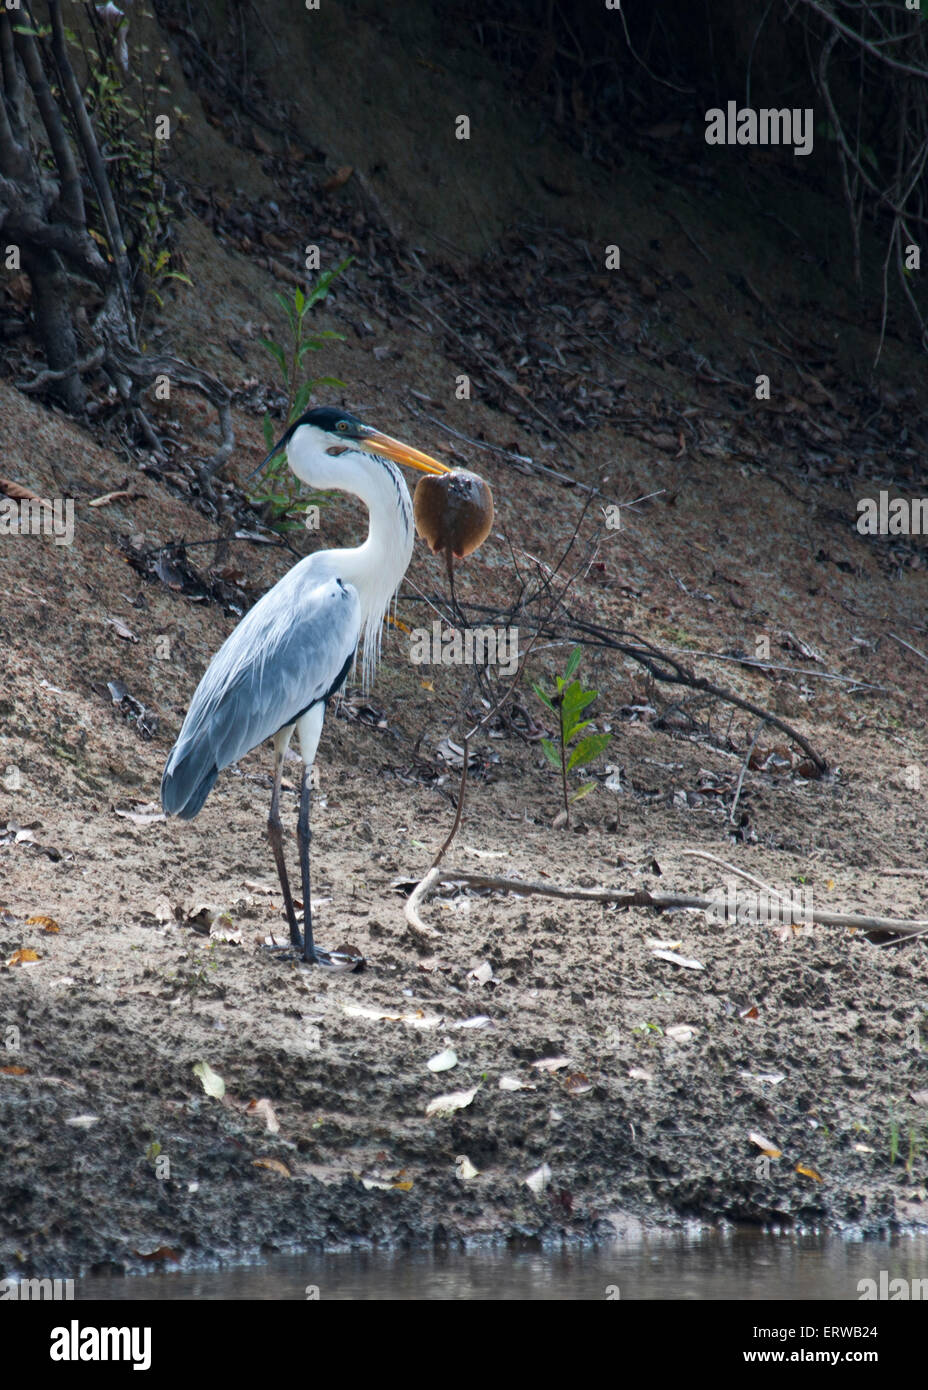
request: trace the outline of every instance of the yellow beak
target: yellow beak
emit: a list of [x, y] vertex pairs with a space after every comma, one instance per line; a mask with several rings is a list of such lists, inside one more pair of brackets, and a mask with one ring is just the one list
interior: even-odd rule
[[453, 470], [426, 454], [372, 428], [368, 428], [360, 439], [356, 440], [367, 451], [385, 456], [398, 463], [406, 465], [429, 474], [446, 474]]

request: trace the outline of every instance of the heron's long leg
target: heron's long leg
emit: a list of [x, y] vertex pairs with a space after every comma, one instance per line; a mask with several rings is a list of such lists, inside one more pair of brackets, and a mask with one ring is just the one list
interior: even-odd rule
[[297, 921], [287, 874], [283, 845], [279, 805], [284, 757], [286, 744], [281, 745], [275, 738], [275, 759], [274, 778], [271, 803], [268, 819], [268, 834], [275, 860], [289, 926], [291, 944], [301, 950], [304, 944]]
[[309, 856], [311, 836], [310, 819], [312, 776], [312, 765], [304, 763], [302, 777], [298, 830], [304, 920], [303, 947], [303, 959], [309, 963], [316, 963], [317, 955], [314, 945], [312, 926], [311, 901], [310, 860]]

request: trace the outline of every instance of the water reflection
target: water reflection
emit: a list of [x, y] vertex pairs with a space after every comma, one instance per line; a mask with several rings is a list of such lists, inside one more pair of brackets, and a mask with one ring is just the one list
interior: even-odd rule
[[884, 1270], [889, 1279], [928, 1280], [928, 1236], [902, 1237], [891, 1240], [851, 1242], [832, 1237], [777, 1237], [748, 1232], [649, 1238], [633, 1244], [621, 1242], [605, 1249], [550, 1253], [414, 1253], [398, 1256], [358, 1252], [341, 1255], [278, 1257], [266, 1264], [194, 1273], [169, 1273], [137, 1278], [91, 1278], [75, 1280], [75, 1299], [252, 1300], [305, 1300], [317, 1288], [319, 1300], [516, 1300], [678, 1300], [859, 1300], [859, 1280], [878, 1279]]

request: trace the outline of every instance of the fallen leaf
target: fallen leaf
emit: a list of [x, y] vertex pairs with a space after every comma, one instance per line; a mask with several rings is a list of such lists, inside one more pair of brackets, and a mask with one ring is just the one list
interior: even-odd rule
[[499, 1078], [498, 1084], [499, 1090], [509, 1091], [528, 1090], [532, 1091], [537, 1090], [537, 1086], [533, 1083], [523, 1081], [510, 1075], [504, 1075]]
[[0, 1073], [8, 1075], [19, 1076], [29, 1074], [26, 1068], [16, 1065], [6, 1066], [0, 1067]]
[[757, 1132], [753, 1131], [748, 1134], [748, 1140], [759, 1148], [770, 1157], [775, 1158], [780, 1158], [783, 1152], [773, 1143]]
[[37, 962], [40, 958], [39, 954], [31, 948], [20, 948], [14, 952], [6, 963], [11, 966]]
[[649, 1082], [654, 1079], [652, 1072], [642, 1068], [635, 1067], [628, 1070], [628, 1076], [632, 1079]]
[[125, 811], [114, 807], [114, 812], [117, 816], [128, 819], [138, 826], [145, 826], [166, 820], [166, 816], [160, 812], [137, 812]]
[[686, 958], [672, 951], [659, 949], [652, 952], [652, 956], [691, 970], [702, 970], [706, 967], [700, 962], [693, 958]]
[[569, 1075], [565, 1078], [564, 1083], [565, 1089], [570, 1093], [576, 1095], [580, 1095], [593, 1090], [593, 1086], [586, 1074], [580, 1072], [576, 1072]]
[[151, 1251], [147, 1251], [135, 1250], [134, 1253], [140, 1258], [147, 1261], [156, 1262], [162, 1262], [166, 1261], [179, 1262], [180, 1256], [176, 1251], [166, 1246], [160, 1246]]
[[42, 927], [43, 931], [49, 934], [56, 934], [60, 933], [61, 929], [57, 922], [52, 917], [41, 915], [35, 915], [26, 919], [26, 925], [37, 925]]
[[567, 1057], [550, 1057], [536, 1060], [531, 1063], [532, 1067], [538, 1070], [550, 1072], [554, 1072], [570, 1065], [571, 1059]]
[[427, 1104], [425, 1111], [427, 1117], [452, 1114], [458, 1110], [469, 1107], [481, 1086], [477, 1085], [469, 1090], [446, 1094], [435, 1098]]
[[124, 624], [119, 619], [111, 618], [106, 618], [104, 624], [112, 626], [120, 638], [133, 642], [138, 642], [136, 635]]
[[799, 1174], [810, 1178], [818, 1182], [824, 1182], [823, 1178], [813, 1169], [801, 1164], [796, 1164], [795, 1171]]
[[263, 1117], [268, 1131], [277, 1134], [280, 1130], [280, 1125], [270, 1100], [264, 1098], [251, 1101], [248, 1107], [248, 1112]]
[[461, 1029], [482, 1028], [491, 1025], [491, 1019], [487, 1016], [480, 1016], [469, 1017], [467, 1020], [454, 1022], [451, 1027], [457, 1029]]
[[484, 962], [479, 966], [470, 972], [470, 976], [476, 980], [480, 985], [484, 985], [490, 982], [493, 977], [493, 970], [489, 962]]
[[696, 1029], [689, 1025], [682, 1024], [669, 1026], [665, 1031], [665, 1036], [677, 1043], [686, 1043], [692, 1041], [695, 1036]]
[[756, 1005], [753, 1005], [739, 1012], [739, 1017], [744, 1020], [753, 1021], [759, 1019], [759, 1012]]
[[291, 1178], [292, 1174], [288, 1167], [281, 1161], [273, 1158], [260, 1158], [253, 1161], [253, 1166], [276, 1174], [287, 1178]]
[[449, 1047], [429, 1059], [426, 1064], [430, 1071], [437, 1073], [450, 1069], [457, 1065], [458, 1059], [456, 1054], [453, 1048]]
[[88, 1114], [84, 1114], [65, 1119], [65, 1123], [70, 1126], [80, 1128], [89, 1128], [99, 1122], [99, 1117]]
[[911, 1091], [909, 1098], [915, 1105], [922, 1106], [928, 1106], [928, 1090]]
[[324, 193], [328, 193], [336, 191], [344, 185], [350, 178], [354, 171], [353, 165], [345, 165], [338, 168], [335, 173], [322, 183], [321, 188]]
[[474, 1178], [479, 1175], [479, 1172], [465, 1155], [456, 1156], [455, 1163], [455, 1172], [457, 1177], [462, 1180], [469, 1180]]
[[364, 1018], [375, 1021], [400, 1021], [418, 1029], [432, 1029], [442, 1024], [442, 1016], [435, 1014], [427, 1014], [420, 1009], [410, 1013], [398, 1013], [393, 1011], [374, 1008], [365, 1005], [343, 1004], [343, 1010], [348, 1017]]
[[116, 490], [118, 491], [109, 492], [89, 501], [88, 505], [93, 508], [102, 507], [107, 505], [116, 500], [132, 498], [132, 494], [126, 490]]
[[552, 1177], [552, 1171], [547, 1163], [543, 1163], [541, 1166], [524, 1179], [524, 1182], [536, 1196], [540, 1196], [549, 1184]]
[[212, 1069], [207, 1062], [201, 1061], [193, 1065], [193, 1071], [200, 1079], [204, 1090], [208, 1095], [221, 1100], [225, 1094], [225, 1084], [223, 1078]]
[[785, 1075], [781, 1073], [754, 1073], [743, 1071], [738, 1074], [744, 1079], [775, 1085], [777, 1085], [785, 1079]]

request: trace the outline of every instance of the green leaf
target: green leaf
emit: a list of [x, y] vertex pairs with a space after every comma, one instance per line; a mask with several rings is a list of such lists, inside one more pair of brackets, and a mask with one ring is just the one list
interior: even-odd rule
[[298, 315], [302, 318], [306, 305], [306, 299], [301, 289], [298, 286], [294, 291], [293, 301], [295, 309]]
[[324, 385], [345, 388], [345, 383], [340, 379], [334, 377], [325, 376], [312, 379], [311, 385], [313, 390], [318, 386]]
[[611, 734], [594, 734], [583, 740], [573, 749], [568, 764], [568, 770], [579, 765], [584, 765], [592, 760], [601, 753], [611, 740]]
[[556, 770], [561, 771], [561, 759], [559, 749], [549, 739], [543, 738], [541, 741], [543, 751], [549, 762]]
[[264, 438], [269, 453], [275, 442], [275, 435], [272, 421], [269, 413], [265, 413], [263, 421], [263, 428]]
[[291, 423], [305, 412], [312, 392], [312, 384], [307, 382], [300, 386], [294, 398], [293, 404], [290, 413], [288, 423]]
[[578, 646], [573, 650], [566, 666], [564, 675], [566, 679], [570, 679], [576, 671], [579, 665], [582, 655], [582, 647]]
[[569, 802], [572, 803], [580, 799], [585, 796], [597, 786], [597, 782], [593, 781], [583, 785], [574, 793], [569, 798]]
[[562, 703], [566, 714], [571, 715], [577, 715], [597, 698], [598, 691], [585, 691], [578, 682], [574, 681], [564, 691]]
[[541, 701], [552, 713], [556, 713], [555, 707], [552, 701], [539, 685], [532, 683], [532, 689], [536, 695]]
[[287, 366], [286, 357], [284, 351], [277, 343], [265, 338], [260, 338], [258, 341], [274, 358], [277, 362], [285, 379], [287, 375]]
[[569, 731], [565, 729], [565, 743], [571, 742], [583, 729], [592, 726], [593, 720], [584, 720], [569, 726]]

